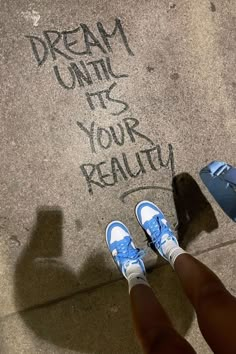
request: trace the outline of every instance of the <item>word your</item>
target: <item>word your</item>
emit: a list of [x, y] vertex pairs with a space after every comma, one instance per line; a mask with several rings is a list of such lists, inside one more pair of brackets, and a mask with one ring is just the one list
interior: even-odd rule
[[[120, 18], [115, 18], [115, 27], [109, 34], [105, 29], [101, 22], [97, 22], [97, 28], [100, 36], [100, 40], [89, 28], [86, 24], [80, 24], [80, 26], [73, 30], [60, 32], [55, 30], [51, 30], [43, 31], [43, 37], [29, 35], [25, 37], [30, 40], [33, 53], [39, 67], [40, 66], [45, 63], [51, 53], [51, 58], [55, 61], [59, 56], [71, 61], [77, 56], [92, 55], [94, 48], [97, 48], [103, 55], [113, 51], [110, 41], [112, 38], [119, 34], [122, 40], [124, 46], [129, 55], [134, 55], [130, 48]], [[78, 48], [79, 39], [82, 44], [83, 48], [82, 50]]]
[[137, 127], [139, 126], [139, 120], [135, 118], [124, 118], [121, 123], [117, 123], [115, 126], [111, 126], [107, 128], [96, 126], [96, 123], [94, 121], [91, 123], [89, 128], [82, 123], [77, 120], [77, 124], [79, 127], [85, 134], [88, 139], [90, 146], [91, 152], [96, 153], [98, 149], [103, 149], [107, 150], [113, 146], [111, 145], [122, 146], [128, 141], [135, 143], [137, 138], [137, 137], [141, 138], [145, 140], [152, 145], [155, 145], [153, 141], [148, 137], [139, 131]]
[[165, 162], [163, 161], [161, 145], [157, 145], [151, 148], [137, 152], [128, 158], [126, 154], [122, 153], [121, 158], [113, 157], [108, 161], [104, 161], [94, 164], [90, 163], [82, 164], [80, 168], [86, 181], [89, 194], [93, 196], [94, 190], [94, 186], [101, 188], [112, 186], [123, 180], [127, 181], [130, 178], [135, 178], [150, 171], [150, 170], [157, 171], [161, 168], [168, 168], [172, 173], [172, 177], [174, 174], [174, 159], [173, 148], [171, 144], [168, 144], [168, 157]]

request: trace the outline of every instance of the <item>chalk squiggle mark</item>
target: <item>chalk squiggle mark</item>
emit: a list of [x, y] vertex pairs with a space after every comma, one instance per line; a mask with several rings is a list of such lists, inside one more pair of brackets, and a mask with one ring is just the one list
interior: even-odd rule
[[157, 189], [162, 190], [169, 191], [167, 192], [172, 192], [172, 189], [170, 188], [159, 186], [142, 186], [140, 187], [134, 188], [129, 190], [125, 192], [120, 196], [120, 200], [124, 203], [125, 202], [125, 198], [129, 195], [141, 190]]

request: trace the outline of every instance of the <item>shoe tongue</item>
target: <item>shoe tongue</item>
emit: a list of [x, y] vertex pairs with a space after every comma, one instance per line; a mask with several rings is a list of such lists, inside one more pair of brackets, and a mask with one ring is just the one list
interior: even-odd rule
[[155, 229], [154, 234], [158, 237], [160, 235], [161, 229], [159, 224], [156, 228], [156, 231]]
[[156, 228], [157, 226], [159, 231], [161, 229], [161, 225], [159, 220], [156, 216], [155, 221]]

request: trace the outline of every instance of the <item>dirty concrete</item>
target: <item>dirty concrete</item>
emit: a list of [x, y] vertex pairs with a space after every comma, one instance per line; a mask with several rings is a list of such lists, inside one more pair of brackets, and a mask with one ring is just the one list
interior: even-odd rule
[[[1, 56], [1, 139], [0, 266], [2, 347], [2, 353], [54, 352], [107, 353], [111, 344], [114, 352], [138, 352], [135, 340], [131, 336], [132, 329], [128, 305], [127, 289], [109, 255], [104, 240], [104, 227], [113, 219], [121, 219], [129, 228], [138, 246], [145, 247], [145, 236], [136, 221], [133, 210], [136, 203], [142, 199], [150, 199], [161, 207], [174, 227], [178, 223], [182, 208], [190, 208], [192, 199], [195, 207], [190, 221], [179, 234], [187, 250], [209, 264], [235, 292], [233, 275], [234, 259], [232, 252], [235, 241], [235, 226], [225, 215], [209, 194], [198, 175], [200, 169], [215, 158], [235, 165], [236, 128], [235, 117], [236, 80], [234, 76], [235, 60], [235, 29], [236, 7], [233, 3], [201, 0], [196, 3], [186, 0], [175, 2], [163, 1], [92, 1], [88, 3], [72, 0], [66, 1], [46, 2], [29, 1], [11, 2], [1, 1], [1, 38], [3, 50]], [[166, 287], [161, 283], [163, 298], [170, 296], [169, 286], [177, 286], [174, 276], [150, 250], [145, 259], [147, 267], [156, 267], [154, 285], [158, 294], [158, 276], [162, 277]], [[197, 331], [193, 311], [183, 316], [182, 334], [187, 336], [197, 351], [206, 353], [206, 346]], [[174, 176], [183, 177], [178, 204], [171, 188]], [[99, 317], [104, 326], [103, 337], [97, 334], [95, 323]], [[38, 319], [45, 315], [49, 316], [51, 332]], [[169, 307], [181, 312], [169, 299]], [[182, 293], [178, 292], [180, 305], [184, 301]], [[79, 335], [73, 332], [77, 325]], [[67, 323], [64, 333], [62, 322]]]

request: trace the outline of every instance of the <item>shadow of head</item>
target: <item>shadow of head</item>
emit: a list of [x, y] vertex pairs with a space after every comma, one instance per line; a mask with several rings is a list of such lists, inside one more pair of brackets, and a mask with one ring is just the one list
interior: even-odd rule
[[184, 249], [190, 241], [191, 242], [201, 231], [205, 231], [209, 233], [218, 227], [218, 223], [213, 210], [210, 204], [202, 193], [200, 188], [195, 180], [187, 173], [181, 173], [173, 178], [172, 186], [173, 188], [173, 194], [177, 217], [178, 221], [178, 225], [177, 229], [179, 242]]
[[[37, 212], [37, 219], [29, 242], [19, 258], [15, 272], [15, 299], [19, 312], [27, 326], [39, 337], [62, 348], [90, 353], [109, 353], [113, 352], [134, 353], [140, 352], [133, 332], [129, 304], [129, 298], [126, 280], [117, 281], [112, 283], [100, 284], [99, 279], [102, 273], [111, 274], [111, 270], [107, 263], [104, 255], [100, 251], [88, 258], [78, 272], [67, 266], [60, 258], [62, 254], [62, 235], [63, 215], [60, 208], [40, 208]], [[173, 272], [169, 266], [164, 266], [150, 274], [151, 282], [177, 327], [180, 333], [184, 335], [191, 324], [193, 313], [177, 281]], [[94, 277], [95, 272], [98, 286], [88, 289], [81, 288], [79, 284], [84, 284], [84, 280]]]

